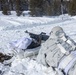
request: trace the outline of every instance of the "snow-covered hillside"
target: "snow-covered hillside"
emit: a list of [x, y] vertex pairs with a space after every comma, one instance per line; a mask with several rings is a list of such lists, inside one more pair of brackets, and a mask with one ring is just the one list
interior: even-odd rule
[[[61, 26], [68, 36], [69, 35], [75, 42], [76, 40], [76, 16], [72, 17], [66, 14], [67, 15], [63, 15], [54, 17], [38, 17], [22, 16], [18, 17], [14, 15], [14, 12], [13, 14], [9, 16], [5, 16], [1, 14], [1, 11], [0, 14], [0, 52], [2, 52], [8, 54], [10, 51], [9, 47], [8, 49], [9, 42], [16, 40], [27, 35], [27, 34], [24, 33], [25, 30], [27, 30], [31, 32], [39, 34], [41, 32], [47, 32], [45, 33], [49, 34], [52, 28], [56, 26]], [[47, 71], [46, 73], [47, 67], [43, 66], [44, 65], [39, 64], [35, 61], [29, 58], [27, 58], [21, 59], [17, 58], [12, 62], [12, 66], [11, 67], [5, 66], [2, 64], [0, 64], [0, 70], [3, 70], [2, 75], [54, 75], [54, 73], [56, 73], [51, 70], [49, 70], [51, 71], [47, 73]]]

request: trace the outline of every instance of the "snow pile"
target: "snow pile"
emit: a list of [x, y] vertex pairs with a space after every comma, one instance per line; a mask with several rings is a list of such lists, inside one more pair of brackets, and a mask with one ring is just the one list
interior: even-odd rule
[[5, 66], [5, 65], [0, 63], [0, 75], [3, 75], [10, 70], [10, 67], [9, 66]]
[[47, 68], [46, 67], [42, 65], [37, 63], [36, 61], [30, 59], [30, 58], [27, 58], [23, 59], [16, 59], [12, 62], [12, 66], [10, 67], [10, 71], [4, 74], [4, 75], [51, 75], [49, 74], [53, 75], [54, 73], [52, 69], [50, 69], [50, 72], [52, 72], [48, 74], [48, 70], [46, 73]]

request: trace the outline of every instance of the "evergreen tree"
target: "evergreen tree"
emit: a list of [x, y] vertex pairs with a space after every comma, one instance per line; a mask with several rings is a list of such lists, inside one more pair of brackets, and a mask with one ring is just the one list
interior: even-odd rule
[[53, 15], [55, 16], [56, 15], [60, 15], [61, 13], [61, 1], [59, 0], [54, 0], [53, 3]]
[[30, 0], [30, 12], [31, 10], [30, 14], [33, 16], [42, 16], [44, 14], [43, 5], [44, 1], [42, 0]]
[[2, 9], [2, 4], [1, 0], [0, 1], [0, 12]]
[[14, 8], [15, 0], [9, 0], [9, 4], [10, 10], [16, 10]]
[[68, 9], [68, 13], [71, 15], [76, 15], [76, 0], [70, 0]]
[[21, 1], [19, 0], [15, 0], [15, 3], [17, 16], [20, 16], [22, 13], [21, 5]]
[[28, 10], [28, 0], [21, 0], [21, 8], [24, 12], [24, 10]]
[[50, 16], [60, 15], [61, 13], [61, 0], [45, 0], [44, 7], [45, 15]]
[[48, 16], [52, 15], [52, 1], [50, 0], [45, 0], [43, 5], [44, 11], [44, 15]]
[[5, 15], [9, 15], [10, 13], [9, 7], [9, 3], [8, 0], [1, 0], [2, 4], [2, 6], [3, 10], [2, 8], [3, 12], [1, 12]]

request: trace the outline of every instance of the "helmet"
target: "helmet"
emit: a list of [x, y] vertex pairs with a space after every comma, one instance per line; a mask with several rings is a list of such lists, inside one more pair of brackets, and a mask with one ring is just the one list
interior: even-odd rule
[[51, 31], [51, 37], [54, 38], [60, 38], [64, 36], [65, 34], [62, 28], [58, 26], [54, 27]]

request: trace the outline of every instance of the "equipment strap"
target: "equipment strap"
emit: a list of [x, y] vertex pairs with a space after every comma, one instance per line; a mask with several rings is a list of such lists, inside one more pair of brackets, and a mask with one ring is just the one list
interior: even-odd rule
[[70, 38], [68, 40], [64, 35], [61, 39], [66, 42], [70, 45], [73, 46], [71, 47], [75, 49], [76, 45], [74, 43]]
[[74, 67], [74, 63], [76, 60], [76, 51], [72, 51], [74, 52], [70, 52], [72, 53], [67, 56], [64, 56], [60, 62], [58, 66], [58, 69], [64, 70], [65, 74], [67, 75], [68, 73], [68, 72], [73, 65]]
[[[74, 44], [70, 39], [67, 39], [64, 35], [61, 39], [65, 42], [69, 44], [73, 49], [74, 50], [76, 46]], [[67, 50], [59, 43], [57, 43], [57, 45], [60, 49], [62, 53], [66, 54]], [[69, 51], [68, 52], [69, 54]]]

